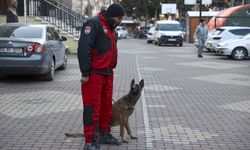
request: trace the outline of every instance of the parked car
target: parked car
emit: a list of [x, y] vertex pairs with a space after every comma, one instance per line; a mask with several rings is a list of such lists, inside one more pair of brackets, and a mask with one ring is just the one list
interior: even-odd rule
[[56, 69], [66, 69], [67, 65], [68, 50], [62, 41], [66, 41], [68, 39], [65, 37], [59, 37], [57, 31], [52, 27], [48, 25], [37, 25], [14, 23], [9, 23], [0, 25], [0, 74], [37, 74], [42, 75], [45, 79], [50, 81], [54, 79], [54, 73]]
[[153, 43], [155, 38], [155, 27], [154, 26], [150, 28], [147, 34], [147, 43]]
[[216, 46], [220, 41], [232, 39], [239, 38], [249, 33], [250, 33], [250, 27], [243, 27], [229, 26], [226, 26], [218, 28], [217, 27], [216, 31], [211, 34], [207, 40], [205, 46], [205, 48], [209, 50], [210, 51], [215, 51], [215, 48]]
[[137, 28], [136, 29], [135, 34], [135, 38], [139, 38], [139, 39], [143, 38], [147, 38], [147, 34], [150, 28], [151, 27], [139, 27]]
[[217, 51], [216, 49], [216, 54], [229, 56], [236, 60], [242, 60], [250, 56], [250, 33], [238, 39], [232, 39], [223, 41], [219, 43], [218, 44]]
[[116, 29], [115, 29], [118, 35], [119, 40], [120, 39], [123, 38], [127, 38], [128, 34], [127, 28], [126, 30], [125, 28], [121, 26], [117, 26]]
[[162, 21], [157, 21], [155, 25], [155, 44], [159, 46], [163, 44], [172, 44], [176, 45], [179, 44], [179, 46], [183, 46], [184, 33], [180, 24], [180, 22], [171, 20], [160, 20]]

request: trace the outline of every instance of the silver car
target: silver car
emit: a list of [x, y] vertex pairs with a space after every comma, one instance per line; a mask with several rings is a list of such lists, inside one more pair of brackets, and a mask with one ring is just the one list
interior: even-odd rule
[[48, 25], [35, 25], [15, 23], [6, 24], [0, 25], [0, 75], [7, 74], [38, 74], [43, 76], [45, 80], [51, 81], [54, 77], [54, 73], [56, 69], [66, 69], [67, 65], [67, 61], [68, 51], [67, 47], [64, 45], [63, 41], [67, 41], [66, 37], [59, 37], [59, 36], [55, 29]]
[[224, 40], [235, 39], [239, 38], [249, 33], [250, 33], [250, 27], [246, 27], [230, 26], [224, 26], [216, 29], [208, 38], [205, 45], [206, 49], [210, 51], [216, 51], [216, 47], [219, 42]]
[[240, 38], [236, 39], [226, 40], [221, 42], [217, 45], [217, 49], [216, 54], [221, 55], [225, 55], [231, 57], [236, 60], [242, 60], [248, 58], [250, 55], [250, 33]]
[[154, 26], [150, 28], [147, 34], [147, 43], [153, 43], [155, 38], [155, 27]]

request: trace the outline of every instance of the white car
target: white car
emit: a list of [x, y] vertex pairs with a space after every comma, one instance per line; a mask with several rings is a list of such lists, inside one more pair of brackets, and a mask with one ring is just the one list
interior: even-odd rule
[[155, 27], [151, 27], [148, 32], [147, 35], [147, 43], [153, 43], [155, 38]]
[[180, 24], [180, 22], [171, 20], [159, 20], [161, 21], [157, 21], [155, 25], [155, 45], [157, 45], [159, 46], [163, 44], [172, 44], [176, 45], [179, 44], [179, 46], [183, 46], [184, 33]]
[[121, 26], [117, 26], [116, 29], [115, 29], [118, 35], [118, 39], [125, 38], [127, 38], [128, 34], [127, 28], [126, 30], [125, 28]]
[[208, 38], [205, 45], [205, 48], [210, 51], [214, 51], [217, 49], [215, 48], [220, 41], [232, 39], [239, 38], [249, 33], [250, 33], [250, 27], [245, 27], [229, 26], [226, 26], [218, 28], [217, 27], [216, 31], [211, 34]]
[[250, 56], [250, 33], [239, 39], [234, 39], [223, 41], [218, 44], [216, 54], [229, 56], [236, 60], [242, 60]]

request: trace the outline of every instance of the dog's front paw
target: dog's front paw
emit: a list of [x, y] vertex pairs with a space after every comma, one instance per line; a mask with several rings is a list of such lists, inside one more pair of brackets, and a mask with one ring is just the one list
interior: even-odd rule
[[123, 139], [122, 142], [124, 143], [128, 143], [128, 141]]
[[138, 138], [134, 136], [130, 135], [130, 138], [134, 140], [137, 140]]

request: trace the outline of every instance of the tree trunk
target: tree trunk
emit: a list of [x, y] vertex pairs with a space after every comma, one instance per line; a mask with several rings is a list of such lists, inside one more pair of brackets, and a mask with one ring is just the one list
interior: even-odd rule
[[154, 22], [154, 25], [158, 19], [158, 7], [155, 7]]

